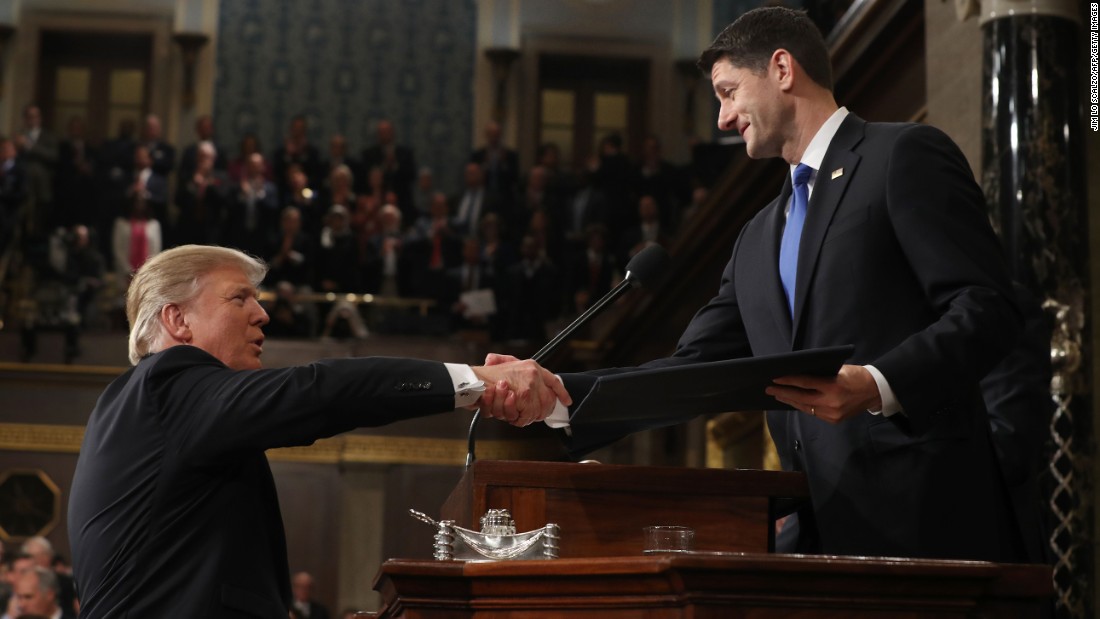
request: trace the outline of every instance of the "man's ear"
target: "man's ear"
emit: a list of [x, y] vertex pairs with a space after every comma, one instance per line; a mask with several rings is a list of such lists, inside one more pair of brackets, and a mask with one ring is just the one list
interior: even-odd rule
[[793, 74], [795, 61], [790, 52], [785, 49], [780, 48], [775, 51], [770, 59], [769, 68], [772, 75], [782, 90], [789, 90], [793, 85]]
[[180, 343], [190, 343], [192, 338], [192, 334], [186, 319], [179, 305], [173, 304], [168, 304], [161, 308], [160, 319], [165, 331], [169, 336], [173, 340]]

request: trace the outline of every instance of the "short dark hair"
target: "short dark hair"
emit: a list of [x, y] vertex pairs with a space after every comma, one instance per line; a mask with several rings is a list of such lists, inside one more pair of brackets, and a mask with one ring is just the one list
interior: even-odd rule
[[701, 53], [696, 65], [703, 71], [709, 74], [717, 62], [724, 58], [730, 61], [734, 66], [746, 68], [758, 74], [765, 72], [771, 57], [778, 48], [788, 50], [810, 78], [819, 85], [831, 91], [833, 87], [832, 73], [828, 50], [821, 32], [804, 12], [781, 7], [765, 7], [748, 11], [723, 30], [709, 47]]

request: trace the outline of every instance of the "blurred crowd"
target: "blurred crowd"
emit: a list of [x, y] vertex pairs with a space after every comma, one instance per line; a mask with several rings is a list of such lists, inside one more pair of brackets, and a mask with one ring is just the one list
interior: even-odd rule
[[[79, 616], [80, 605], [70, 566], [65, 557], [55, 552], [49, 540], [39, 535], [28, 539], [11, 551], [6, 551], [4, 544], [0, 541], [0, 619], [74, 619]], [[315, 580], [310, 573], [302, 571], [294, 573], [291, 579], [292, 602], [288, 614], [290, 619], [329, 619], [333, 617], [327, 608], [314, 597]], [[356, 614], [356, 609], [346, 609], [338, 617], [342, 619], [352, 619]]]
[[[192, 143], [181, 149], [165, 141], [159, 117], [149, 114], [140, 125], [123, 120], [115, 137], [98, 144], [89, 142], [82, 119], [70, 119], [65, 136], [55, 136], [43, 126], [39, 107], [27, 105], [20, 128], [0, 145], [0, 273], [18, 255], [34, 274], [34, 291], [23, 312], [24, 358], [35, 356], [38, 329], [50, 327], [66, 332], [66, 360], [80, 354], [78, 334], [90, 311], [109, 294], [119, 308], [129, 278], [144, 261], [165, 248], [188, 243], [231, 245], [262, 258], [272, 266], [265, 287], [271, 323], [266, 331], [275, 337], [362, 337], [371, 329], [399, 332], [477, 332], [492, 340], [543, 340], [548, 320], [582, 311], [614, 285], [631, 256], [649, 244], [667, 244], [707, 196], [692, 166], [674, 166], [663, 158], [659, 139], [647, 136], [630, 159], [620, 134], [605, 135], [591, 154], [567, 168], [555, 143], [540, 144], [533, 167], [521, 169], [516, 151], [502, 143], [502, 128], [493, 121], [484, 128], [484, 140], [459, 171], [418, 168], [414, 151], [400, 142], [397, 128], [388, 119], [377, 122], [373, 145], [352, 154], [343, 135], [332, 134], [324, 147], [312, 143], [306, 117], [291, 118], [283, 141], [267, 152], [254, 135], [246, 135], [232, 151], [216, 139], [212, 117], [198, 118]], [[449, 195], [437, 189], [438, 174], [461, 176], [460, 189]], [[400, 299], [413, 299], [430, 308], [428, 316], [411, 318]], [[373, 305], [356, 296], [350, 303], [345, 293], [376, 295]]]

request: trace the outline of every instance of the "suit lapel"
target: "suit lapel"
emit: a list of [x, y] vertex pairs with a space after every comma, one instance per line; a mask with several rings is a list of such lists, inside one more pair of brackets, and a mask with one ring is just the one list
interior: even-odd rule
[[[854, 175], [861, 157], [852, 150], [863, 137], [865, 122], [850, 113], [838, 130], [827, 151], [815, 181], [800, 242], [795, 295], [792, 348], [801, 327], [801, 319], [808, 291], [814, 278], [819, 255], [826, 233], [850, 180]], [[789, 179], [785, 186], [791, 185]]]

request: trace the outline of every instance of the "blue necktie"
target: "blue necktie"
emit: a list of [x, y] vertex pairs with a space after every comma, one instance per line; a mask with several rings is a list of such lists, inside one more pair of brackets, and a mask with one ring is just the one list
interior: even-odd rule
[[801, 163], [793, 171], [793, 190], [790, 208], [781, 240], [779, 259], [779, 269], [781, 281], [787, 297], [789, 309], [793, 318], [794, 311], [795, 289], [800, 239], [806, 215], [808, 200], [808, 182], [813, 171], [808, 165]]

